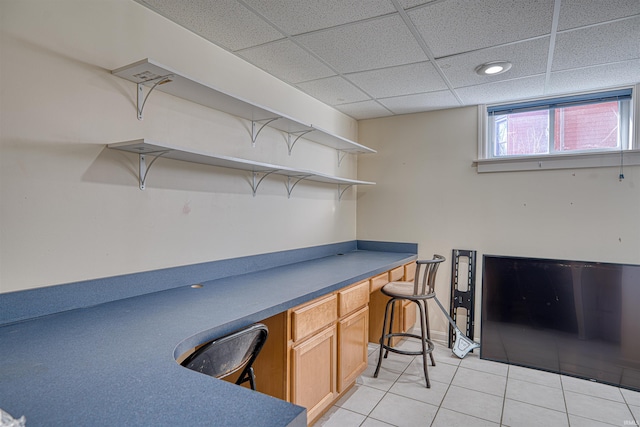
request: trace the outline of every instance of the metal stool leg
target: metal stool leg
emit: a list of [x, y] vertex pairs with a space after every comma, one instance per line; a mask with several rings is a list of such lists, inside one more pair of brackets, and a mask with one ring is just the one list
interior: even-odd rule
[[[428, 309], [427, 300], [423, 300], [424, 307], [426, 319], [426, 329], [427, 337], [430, 341], [431, 339], [430, 331], [429, 318], [429, 313]], [[432, 364], [432, 366], [436, 366], [436, 364], [433, 353], [434, 352], [430, 353], [430, 357]]]
[[422, 341], [421, 339], [422, 349], [423, 369], [427, 388], [430, 388], [430, 382], [428, 374], [427, 361], [427, 339], [425, 330], [427, 326], [426, 314], [424, 306], [417, 301], [415, 301], [419, 308], [420, 315], [421, 329], [421, 333]]
[[[395, 298], [390, 300], [391, 304], [391, 310], [389, 324], [388, 334], [392, 334], [393, 332], [393, 325], [395, 313], [395, 304], [396, 300]], [[392, 345], [392, 338], [390, 335], [387, 339], [387, 346], [391, 347]], [[385, 352], [384, 358], [388, 357], [389, 350], [387, 349]], [[384, 334], [384, 330], [383, 328], [383, 332]]]
[[377, 378], [380, 368], [381, 368], [382, 358], [386, 356], [383, 355], [385, 348], [384, 344], [385, 336], [385, 332], [389, 311], [389, 305], [393, 303], [393, 299], [388, 301], [385, 309], [385, 313], [383, 321], [381, 336], [379, 342], [380, 348], [377, 366], [373, 376], [375, 378]]

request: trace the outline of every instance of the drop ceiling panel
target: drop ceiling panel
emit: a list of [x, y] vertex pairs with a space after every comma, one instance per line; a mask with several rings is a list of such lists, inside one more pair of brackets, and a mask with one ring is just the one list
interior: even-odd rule
[[[481, 84], [524, 77], [544, 73], [548, 62], [544, 60], [549, 48], [549, 36], [524, 42], [501, 46], [447, 57], [436, 61], [454, 88]], [[481, 76], [474, 71], [477, 66], [488, 62], [501, 60], [509, 61], [513, 64], [511, 69], [502, 74], [491, 76]]]
[[613, 23], [605, 24], [559, 33], [556, 42], [552, 70], [553, 71], [596, 65], [612, 62], [623, 61], [640, 58], [640, 16]]
[[304, 33], [392, 13], [397, 11], [389, 0], [373, 0], [359, 1], [356, 6], [352, 1], [336, 0], [317, 0], [311, 1], [289, 0], [242, 0], [246, 4], [288, 34], [293, 35]]
[[430, 62], [423, 62], [421, 63], [411, 64], [350, 74], [344, 76], [374, 98], [379, 98], [402, 95], [412, 94], [418, 92], [428, 92], [445, 89], [448, 87]]
[[[292, 85], [358, 119], [482, 103], [507, 102], [525, 98], [591, 90], [623, 84], [640, 82], [637, 66], [640, 53], [640, 0], [231, 0], [134, 0]], [[497, 76], [480, 77], [473, 71], [479, 64], [503, 59], [514, 63], [510, 71]], [[554, 15], [559, 19], [554, 30]]]
[[[183, 0], [179, 1], [171, 0], [135, 0], [138, 2], [149, 7], [162, 15], [208, 40], [213, 41], [220, 46], [232, 51], [283, 38], [282, 34], [235, 0]], [[242, 25], [237, 24], [242, 21]]]
[[636, 0], [616, 0], [596, 1], [574, 0], [562, 0], [559, 18], [558, 30], [564, 30], [594, 24], [629, 16], [640, 14], [640, 1]]
[[377, 100], [382, 104], [396, 114], [403, 114], [440, 109], [459, 107], [460, 104], [450, 91], [440, 91], [435, 92], [388, 98]]
[[341, 104], [361, 101], [369, 99], [367, 95], [343, 78], [339, 76], [335, 76], [298, 84], [297, 86], [310, 95], [328, 104], [333, 106]]
[[547, 90], [551, 93], [563, 93], [583, 91], [589, 91], [601, 88], [608, 88], [613, 86], [634, 84], [640, 80], [640, 59], [579, 69], [575, 69], [556, 72], [551, 73]]
[[438, 1], [436, 0], [398, 0], [398, 2], [403, 9], [408, 9], [416, 6], [421, 5], [428, 3], [432, 1]]
[[527, 1], [495, 0], [472, 1], [464, 0], [449, 0], [441, 2], [432, 3], [410, 10], [408, 14], [436, 58], [548, 34], [551, 28], [554, 0]]
[[375, 101], [369, 100], [370, 101], [365, 101], [347, 104], [338, 105], [335, 108], [344, 113], [353, 117], [358, 120], [381, 117], [390, 115], [390, 111]]
[[544, 96], [545, 75], [540, 75], [525, 78], [489, 83], [481, 85], [465, 87], [456, 90], [457, 94], [461, 97], [465, 105], [486, 104], [505, 102], [512, 100], [523, 99]]
[[237, 52], [238, 55], [262, 69], [272, 74], [289, 83], [295, 83], [317, 79], [331, 76], [336, 74], [331, 69], [315, 58], [308, 52], [301, 48], [290, 40], [286, 39], [247, 49]]
[[369, 20], [296, 37], [296, 40], [307, 47], [341, 73], [347, 73], [405, 64], [427, 60], [426, 55], [399, 16], [395, 15], [388, 17]]

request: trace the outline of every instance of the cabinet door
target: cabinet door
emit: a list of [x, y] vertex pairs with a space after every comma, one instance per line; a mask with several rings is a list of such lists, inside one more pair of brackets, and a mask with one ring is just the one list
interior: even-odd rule
[[337, 343], [336, 324], [333, 325], [292, 348], [291, 402], [295, 404], [306, 407], [308, 424], [312, 422], [331, 404], [337, 395]]
[[363, 307], [362, 309], [340, 321], [338, 324], [338, 389], [341, 393], [352, 384], [356, 379], [367, 367], [368, 347], [368, 307]]

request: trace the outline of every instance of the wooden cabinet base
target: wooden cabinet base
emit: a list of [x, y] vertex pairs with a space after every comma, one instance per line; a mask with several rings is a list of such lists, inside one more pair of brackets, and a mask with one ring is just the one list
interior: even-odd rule
[[291, 402], [307, 408], [307, 419], [309, 424], [315, 421], [325, 409], [331, 405], [337, 396], [337, 335], [336, 325], [332, 325], [324, 331], [303, 342], [303, 343], [292, 348], [291, 365], [292, 369], [291, 376]]
[[356, 378], [366, 369], [368, 360], [368, 307], [365, 306], [360, 310], [338, 322], [338, 353], [339, 357], [338, 366], [338, 390], [341, 394], [351, 385], [355, 382]]

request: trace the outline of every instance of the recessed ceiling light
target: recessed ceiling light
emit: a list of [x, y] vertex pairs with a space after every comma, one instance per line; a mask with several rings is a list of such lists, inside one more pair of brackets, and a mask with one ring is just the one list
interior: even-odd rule
[[475, 72], [480, 75], [495, 75], [503, 73], [509, 70], [512, 66], [511, 62], [503, 61], [495, 61], [482, 64], [475, 68]]

